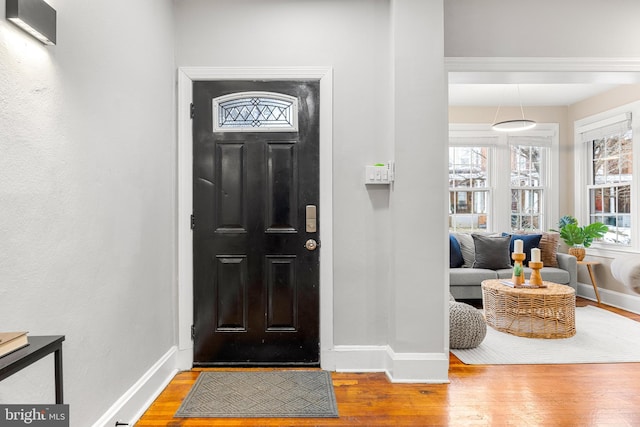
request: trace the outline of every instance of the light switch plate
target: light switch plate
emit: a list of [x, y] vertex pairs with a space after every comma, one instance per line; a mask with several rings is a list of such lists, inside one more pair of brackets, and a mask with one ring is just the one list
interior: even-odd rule
[[389, 165], [382, 166], [365, 166], [365, 184], [390, 184], [392, 181], [393, 174], [390, 169]]

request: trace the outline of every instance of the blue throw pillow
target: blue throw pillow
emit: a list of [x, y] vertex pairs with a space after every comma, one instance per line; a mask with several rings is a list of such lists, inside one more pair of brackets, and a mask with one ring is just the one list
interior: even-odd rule
[[464, 262], [460, 245], [456, 238], [451, 234], [449, 234], [450, 244], [450, 268], [458, 268], [463, 266]]
[[[516, 234], [502, 233], [503, 236], [511, 236], [510, 246], [509, 247], [510, 257], [513, 252], [514, 248], [514, 240], [523, 240], [523, 250], [526, 256], [524, 261], [522, 265], [527, 266], [531, 258], [531, 249], [540, 247], [539, 246], [540, 241], [543, 234], [523, 234], [525, 235]], [[512, 264], [514, 263], [513, 258], [510, 263]]]

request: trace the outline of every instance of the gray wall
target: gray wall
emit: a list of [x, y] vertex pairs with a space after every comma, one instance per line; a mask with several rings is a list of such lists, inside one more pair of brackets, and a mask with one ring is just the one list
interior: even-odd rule
[[[45, 47], [1, 18], [0, 23], [0, 320], [1, 330], [27, 330], [32, 335], [66, 334], [64, 346], [65, 403], [70, 403], [72, 426], [90, 426], [175, 344], [175, 175], [173, 23], [171, 2], [154, 0], [99, 0], [88, 2], [50, 0], [58, 15], [58, 46]], [[0, 383], [0, 403], [53, 403], [53, 358], [49, 357]]]
[[[442, 26], [442, 7], [439, 2], [371, 0], [287, 1], [182, 0], [176, 3], [176, 62], [178, 66], [333, 66], [333, 124], [334, 314], [334, 340], [337, 345], [384, 345], [396, 343], [401, 351], [431, 351], [444, 353], [444, 318], [445, 259], [441, 242], [445, 241], [445, 197], [446, 95], [444, 89]], [[363, 180], [364, 165], [391, 160], [395, 157], [398, 169], [395, 189], [365, 187]], [[432, 182], [437, 191], [425, 186], [424, 182]], [[443, 236], [434, 238], [433, 229]], [[436, 280], [425, 280], [432, 273]]]
[[448, 210], [447, 174], [448, 138], [446, 111], [446, 95], [444, 67], [439, 62], [443, 56], [442, 28], [443, 22], [434, 1], [429, 2], [400, 0], [393, 3], [393, 50], [394, 137], [393, 141], [397, 171], [396, 182], [391, 195], [393, 266], [390, 343], [395, 352], [423, 352], [436, 354], [448, 349], [448, 321], [442, 323], [445, 292], [448, 298], [448, 242], [446, 229]]
[[640, 28], [637, 24], [637, 18], [640, 14], [640, 3], [636, 0], [613, 0], [609, 1], [593, 0], [538, 0], [534, 2], [518, 0], [445, 0], [445, 56], [454, 57], [640, 57]]

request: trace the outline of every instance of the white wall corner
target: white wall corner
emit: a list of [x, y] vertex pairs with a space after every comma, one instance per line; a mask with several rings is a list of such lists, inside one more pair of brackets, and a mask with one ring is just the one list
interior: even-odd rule
[[178, 371], [176, 368], [177, 347], [173, 346], [129, 389], [95, 422], [92, 427], [113, 427], [117, 421], [127, 423], [132, 427], [144, 413], [147, 409], [170, 382]]

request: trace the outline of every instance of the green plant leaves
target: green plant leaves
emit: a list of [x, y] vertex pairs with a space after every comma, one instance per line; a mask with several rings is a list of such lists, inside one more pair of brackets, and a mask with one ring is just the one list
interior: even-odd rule
[[577, 225], [578, 223], [577, 219], [574, 217], [569, 215], [565, 215], [559, 219], [559, 228], [561, 229], [565, 227], [565, 226], [569, 224], [573, 224]]
[[516, 264], [513, 269], [513, 274], [516, 276], [521, 276], [523, 271], [523, 269], [521, 265], [520, 264]]
[[560, 228], [560, 236], [568, 246], [582, 245], [586, 248], [590, 247], [594, 239], [603, 237], [608, 231], [608, 227], [604, 224], [600, 222], [596, 222], [582, 227], [578, 226], [577, 220], [573, 217], [567, 215], [562, 217], [559, 222]]

